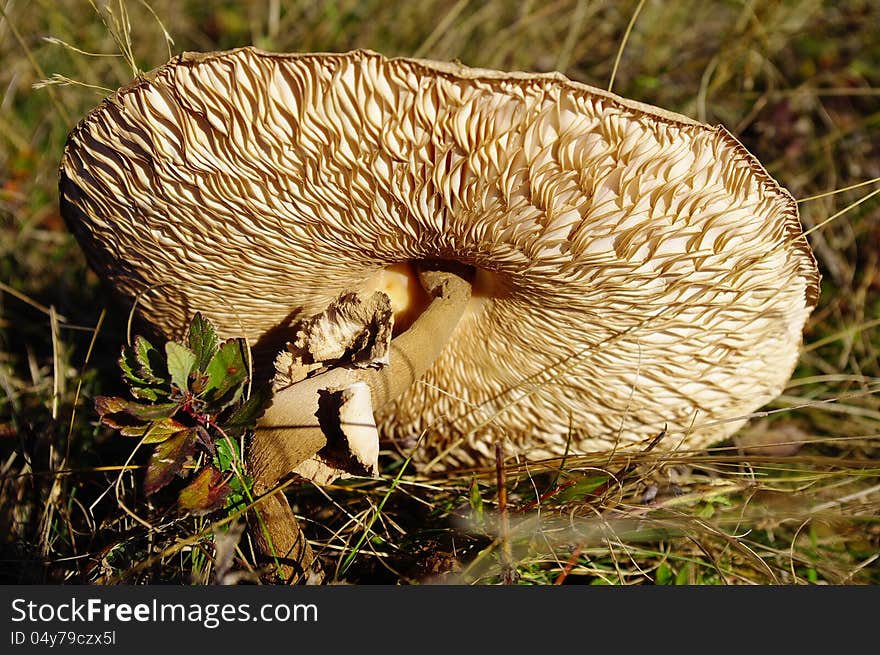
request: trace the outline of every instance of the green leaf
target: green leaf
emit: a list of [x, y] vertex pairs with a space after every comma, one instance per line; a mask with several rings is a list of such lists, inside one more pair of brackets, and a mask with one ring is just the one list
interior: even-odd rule
[[183, 345], [174, 341], [170, 341], [165, 344], [165, 349], [168, 369], [171, 379], [172, 384], [175, 385], [182, 391], [188, 390], [189, 386], [189, 376], [193, 369], [196, 363], [196, 356], [190, 349]]
[[554, 497], [554, 501], [559, 504], [563, 504], [582, 501], [591, 493], [603, 485], [609, 480], [609, 476], [605, 475], [581, 475], [576, 481], [572, 480], [570, 484]]
[[[242, 459], [239, 440], [219, 439], [217, 443], [217, 453], [214, 462], [222, 472], [234, 474], [227, 479], [231, 493], [226, 497], [226, 508], [234, 508], [246, 503], [246, 492], [252, 488], [252, 478], [242, 473]], [[234, 462], [240, 464], [234, 469], [232, 465]]]
[[231, 480], [232, 492], [227, 497], [225, 507], [233, 511], [245, 505], [247, 501], [245, 495], [237, 491], [234, 485], [235, 479]]
[[472, 511], [472, 519], [477, 527], [481, 529], [484, 527], [484, 504], [476, 478], [473, 478], [470, 486], [469, 495], [469, 501]]
[[212, 405], [212, 409], [217, 413], [234, 402], [239, 398], [243, 389], [243, 384], [247, 379], [247, 370], [245, 362], [244, 351], [245, 344], [243, 339], [229, 339], [221, 346], [208, 365], [206, 371], [208, 378], [207, 384], [202, 396], [206, 400]]
[[140, 438], [145, 435], [150, 426], [149, 424], [132, 424], [130, 425], [111, 425], [111, 427], [117, 428], [122, 436], [131, 437], [136, 437]]
[[150, 401], [156, 401], [161, 396], [167, 396], [168, 394], [167, 390], [151, 387], [143, 387], [131, 386], [131, 393], [137, 398]]
[[[216, 455], [215, 462], [218, 468], [223, 472], [233, 472], [232, 464], [236, 462], [241, 463], [241, 458], [237, 440], [221, 438], [216, 441]], [[241, 465], [237, 468], [241, 469]]]
[[176, 475], [181, 471], [184, 463], [195, 451], [195, 433], [192, 429], [179, 432], [158, 445], [154, 449], [147, 468], [144, 483], [144, 490], [147, 495], [153, 494], [173, 480]]
[[258, 419], [264, 413], [272, 398], [271, 385], [266, 384], [253, 388], [251, 395], [221, 424], [224, 430], [230, 437], [238, 437], [246, 430], [254, 428]]
[[121, 355], [118, 361], [120, 368], [122, 371], [124, 380], [134, 385], [145, 386], [149, 384], [149, 381], [140, 376], [140, 366], [137, 360], [133, 349], [123, 346], [121, 351]]
[[127, 382], [131, 388], [132, 394], [139, 398], [150, 400], [156, 400], [160, 396], [167, 395], [168, 391], [164, 386], [168, 383], [154, 372], [154, 368], [161, 369], [163, 365], [160, 355], [144, 337], [137, 336], [135, 340], [135, 346], [131, 348], [123, 346], [118, 362], [123, 375], [123, 380]]
[[165, 441], [177, 433], [187, 429], [186, 426], [178, 422], [171, 418], [166, 418], [159, 420], [153, 421], [144, 434], [144, 443], [160, 443]]
[[690, 582], [690, 576], [692, 568], [690, 563], [685, 563], [676, 575], [673, 584], [679, 586], [684, 585], [688, 585]]
[[138, 335], [134, 339], [133, 352], [134, 359], [137, 364], [136, 372], [140, 379], [152, 384], [160, 384], [166, 381], [164, 377], [165, 368], [162, 361], [161, 355], [146, 338]]
[[666, 585], [671, 584], [673, 576], [672, 572], [668, 565], [664, 562], [657, 567], [655, 575], [655, 585]]
[[201, 314], [197, 312], [192, 319], [189, 327], [188, 336], [188, 345], [190, 349], [196, 356], [195, 370], [201, 372], [205, 372], [208, 365], [218, 349], [219, 345], [219, 340], [215, 329], [211, 322], [204, 318]]
[[180, 492], [179, 499], [180, 508], [194, 515], [206, 514], [222, 507], [231, 490], [228, 484], [224, 481], [222, 473], [212, 465], [203, 468], [192, 482]]
[[246, 488], [250, 489], [252, 484], [252, 480], [249, 476], [243, 475], [239, 476], [235, 475], [230, 478], [228, 483], [232, 491], [238, 496], [243, 497]]
[[706, 519], [712, 518], [715, 514], [715, 507], [711, 502], [701, 503], [696, 512], [696, 516]]

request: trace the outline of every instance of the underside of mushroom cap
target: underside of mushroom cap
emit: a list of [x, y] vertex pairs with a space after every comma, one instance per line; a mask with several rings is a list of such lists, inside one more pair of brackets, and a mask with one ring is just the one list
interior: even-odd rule
[[228, 335], [244, 334], [254, 344], [293, 322], [322, 310], [341, 293], [360, 288], [376, 272], [402, 262], [447, 259], [473, 266], [492, 283], [425, 376], [399, 399], [378, 411], [382, 433], [402, 439], [428, 433], [417, 460], [445, 453], [445, 466], [490, 456], [493, 439], [509, 438], [524, 457], [641, 446], [667, 426], [666, 447], [698, 448], [729, 435], [756, 409], [780, 393], [796, 363], [803, 326], [818, 297], [818, 274], [792, 199], [728, 132], [552, 75], [495, 72], [436, 62], [386, 58], [374, 53], [280, 55], [249, 49], [180, 57], [115, 94], [83, 120], [70, 136], [61, 167], [62, 212], [98, 272], [126, 296], [137, 297], [140, 315], [170, 336], [180, 331], [194, 311], [202, 311]]

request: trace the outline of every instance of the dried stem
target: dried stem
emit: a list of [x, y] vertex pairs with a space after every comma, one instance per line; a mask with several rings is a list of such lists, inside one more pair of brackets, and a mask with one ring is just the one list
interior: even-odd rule
[[507, 508], [506, 470], [504, 460], [503, 444], [499, 441], [495, 445], [497, 491], [499, 515], [499, 530], [501, 575], [502, 583], [508, 585], [515, 583], [515, 575], [512, 563], [512, 550], [509, 535], [509, 522]]

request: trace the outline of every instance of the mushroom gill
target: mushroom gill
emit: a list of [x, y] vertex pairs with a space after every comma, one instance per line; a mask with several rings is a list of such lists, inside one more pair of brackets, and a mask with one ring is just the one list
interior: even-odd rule
[[138, 299], [139, 314], [169, 336], [178, 333], [196, 310], [206, 315], [228, 336], [244, 333], [253, 345], [304, 317], [318, 313], [343, 292], [367, 287], [382, 270], [439, 259], [476, 268], [480, 291], [428, 371], [396, 400], [374, 410], [383, 435], [403, 439], [426, 432], [427, 438], [415, 458], [424, 462], [443, 452], [446, 467], [492, 456], [492, 441], [506, 438], [528, 459], [574, 451], [637, 448], [667, 426], [667, 447], [700, 448], [735, 432], [747, 415], [780, 393], [796, 363], [804, 323], [818, 300], [818, 273], [792, 199], [729, 132], [553, 75], [504, 73], [430, 61], [385, 58], [374, 53], [282, 55], [246, 48], [222, 53], [182, 55], [108, 98], [72, 131], [61, 165], [62, 212], [97, 271], [121, 292]]

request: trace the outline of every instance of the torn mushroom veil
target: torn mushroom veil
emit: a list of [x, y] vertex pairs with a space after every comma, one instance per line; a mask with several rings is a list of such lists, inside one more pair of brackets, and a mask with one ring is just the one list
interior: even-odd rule
[[98, 272], [125, 296], [138, 297], [141, 316], [170, 336], [199, 310], [229, 336], [244, 333], [252, 344], [325, 309], [343, 293], [372, 291], [399, 275], [391, 302], [397, 317], [418, 306], [420, 289], [407, 267], [434, 260], [462, 263], [476, 271], [470, 303], [433, 365], [396, 399], [373, 410], [380, 433], [401, 440], [425, 434], [415, 459], [425, 461], [442, 454], [446, 466], [492, 457], [492, 442], [503, 437], [525, 458], [642, 446], [666, 426], [665, 447], [699, 448], [734, 433], [748, 415], [780, 393], [796, 363], [804, 325], [818, 298], [818, 273], [791, 197], [727, 131], [568, 80], [557, 74], [504, 73], [424, 60], [388, 59], [375, 53], [282, 55], [246, 48], [227, 52], [182, 55], [108, 98], [73, 130], [63, 156], [60, 185], [63, 214]]

